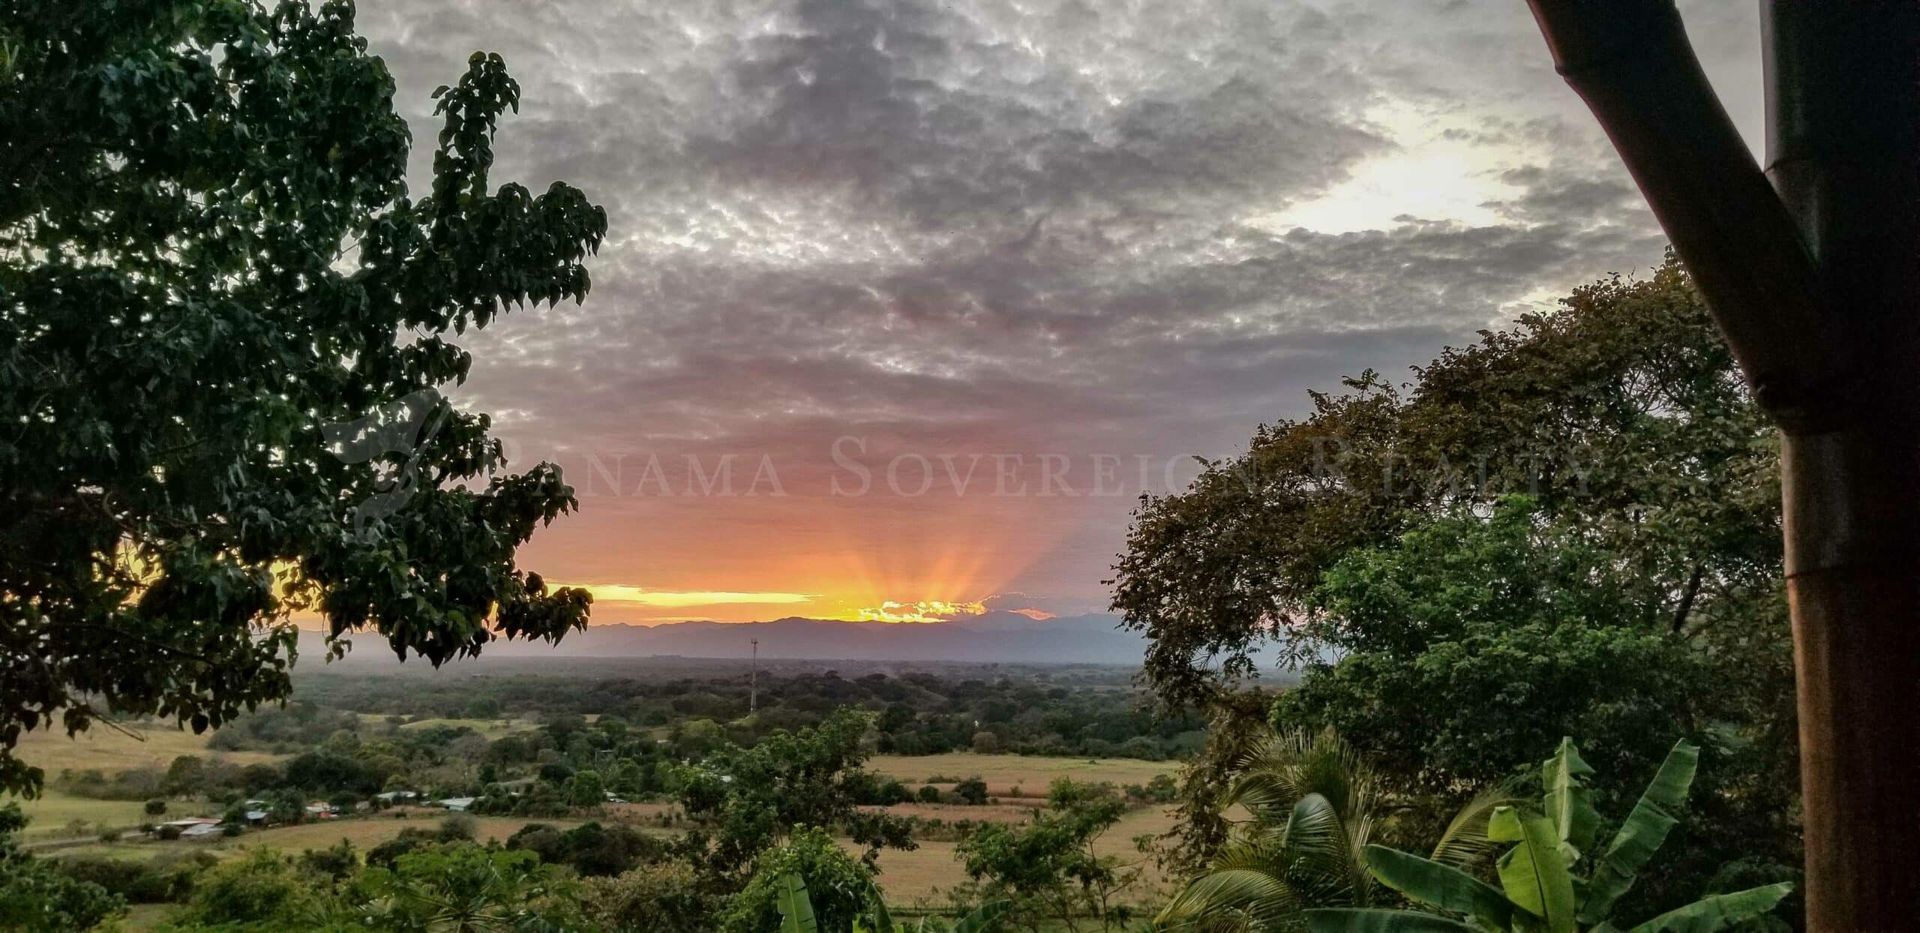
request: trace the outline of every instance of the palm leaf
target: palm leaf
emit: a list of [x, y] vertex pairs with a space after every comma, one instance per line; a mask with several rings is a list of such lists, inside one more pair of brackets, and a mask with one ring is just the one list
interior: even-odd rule
[[1523, 799], [1510, 781], [1482, 791], [1462, 806], [1449, 823], [1431, 853], [1432, 860], [1465, 870], [1482, 864], [1498, 852], [1500, 845], [1487, 837], [1488, 821], [1496, 808], [1518, 805]]
[[1308, 933], [1476, 933], [1476, 927], [1436, 915], [1413, 911], [1343, 908], [1309, 910], [1305, 913]]
[[776, 905], [782, 919], [781, 933], [818, 933], [818, 924], [814, 914], [805, 882], [797, 872], [787, 872], [776, 881]]
[[1663, 842], [1678, 820], [1677, 812], [1684, 803], [1697, 769], [1699, 748], [1681, 740], [1670, 752], [1651, 783], [1631, 811], [1598, 863], [1589, 882], [1579, 918], [1584, 922], [1593, 923], [1605, 918], [1611, 911], [1614, 904], [1632, 885], [1637, 874]]
[[1277, 927], [1297, 924], [1304, 906], [1297, 892], [1282, 878], [1264, 871], [1231, 868], [1211, 872], [1189, 883], [1159, 914], [1156, 923], [1173, 926], [1191, 926], [1208, 919], [1231, 914], [1243, 914], [1261, 927]]
[[1779, 883], [1731, 893], [1711, 896], [1666, 913], [1633, 928], [1631, 933], [1713, 933], [1769, 911], [1791, 892], [1791, 884]]
[[1512, 925], [1512, 906], [1502, 892], [1455, 868], [1414, 855], [1379, 846], [1368, 846], [1367, 862], [1374, 876], [1386, 885], [1413, 899], [1441, 909], [1469, 915], [1497, 929], [1505, 929]]

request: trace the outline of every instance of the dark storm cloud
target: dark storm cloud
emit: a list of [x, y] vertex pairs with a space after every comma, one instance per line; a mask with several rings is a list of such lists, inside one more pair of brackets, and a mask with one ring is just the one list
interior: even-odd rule
[[[392, 66], [420, 141], [432, 140], [426, 91], [457, 76], [472, 48], [500, 50], [524, 87], [522, 114], [502, 126], [499, 175], [537, 186], [563, 177], [608, 206], [613, 229], [586, 305], [512, 316], [470, 342], [480, 357], [469, 392], [525, 450], [563, 460], [584, 451], [741, 451], [819, 468], [834, 437], [852, 434], [941, 448], [1228, 454], [1259, 422], [1299, 412], [1307, 391], [1371, 366], [1391, 374], [1594, 275], [1647, 269], [1661, 257], [1659, 232], [1578, 103], [1560, 84], [1518, 4], [1245, 0], [1176, 3], [960, 0], [750, 0], [700, 3], [491, 0], [367, 0], [360, 24]], [[1335, 199], [1368, 164], [1417, 155], [1428, 145], [1460, 145], [1476, 155], [1456, 176], [1415, 177], [1407, 188], [1470, 189], [1471, 216], [1414, 209], [1351, 229], [1299, 229], [1288, 212]], [[1710, 3], [1687, 3], [1688, 17], [1716, 33], [1702, 48], [1715, 75], [1748, 73], [1751, 45], [1735, 41], [1751, 18]], [[1105, 553], [1080, 580], [1037, 579], [1030, 586], [1088, 589]], [[1101, 517], [1111, 554], [1122, 515]]]

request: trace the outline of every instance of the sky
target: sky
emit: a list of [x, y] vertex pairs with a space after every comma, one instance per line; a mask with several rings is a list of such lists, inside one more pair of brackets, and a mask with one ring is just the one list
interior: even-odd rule
[[[1393, 378], [1598, 276], [1644, 274], [1661, 260], [1665, 240], [1583, 106], [1557, 76], [1522, 0], [361, 0], [359, 26], [397, 80], [396, 105], [415, 126], [414, 185], [424, 187], [434, 133], [429, 92], [456, 79], [473, 49], [500, 52], [523, 89], [520, 112], [502, 124], [494, 179], [540, 189], [564, 179], [607, 208], [610, 226], [586, 304], [515, 313], [461, 340], [477, 358], [457, 401], [491, 414], [516, 466], [559, 463], [583, 505], [521, 549], [521, 566], [595, 592], [594, 623], [819, 618], [924, 621], [1002, 608], [1039, 617], [1099, 610], [1138, 495], [1179, 489], [1206, 459], [1240, 453], [1257, 425], [1305, 413], [1309, 396], [1369, 367]], [[1751, 0], [1682, 0], [1684, 19], [1710, 77], [1752, 146], [1762, 134], [1758, 10]]]

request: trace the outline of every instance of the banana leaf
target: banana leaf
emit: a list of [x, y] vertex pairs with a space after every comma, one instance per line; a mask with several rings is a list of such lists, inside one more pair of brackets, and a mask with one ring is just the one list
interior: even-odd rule
[[1766, 913], [1789, 894], [1792, 886], [1786, 882], [1731, 893], [1711, 896], [1662, 915], [1632, 928], [1631, 933], [1711, 933], [1726, 929], [1739, 922]]
[[1489, 836], [1497, 840], [1519, 842], [1498, 861], [1498, 874], [1507, 897], [1513, 905], [1541, 920], [1547, 933], [1574, 933], [1576, 906], [1572, 878], [1561, 850], [1557, 831], [1547, 818], [1506, 808], [1496, 810], [1489, 824]]
[[1542, 765], [1543, 800], [1548, 816], [1553, 822], [1559, 838], [1571, 851], [1562, 850], [1570, 862], [1591, 847], [1599, 827], [1600, 817], [1593, 805], [1583, 779], [1594, 772], [1581, 758], [1571, 738], [1563, 738], [1557, 754]]
[[1677, 812], [1686, 799], [1698, 766], [1698, 748], [1682, 740], [1670, 752], [1651, 783], [1631, 811], [1593, 871], [1580, 912], [1580, 921], [1592, 924], [1606, 918], [1619, 898], [1631, 888], [1639, 871], [1662, 844], [1678, 820]]
[[1477, 933], [1476, 928], [1441, 916], [1413, 911], [1374, 909], [1336, 908], [1310, 910], [1305, 913], [1308, 933]]
[[1010, 911], [1010, 902], [1002, 900], [983, 903], [958, 921], [951, 929], [950, 933], [982, 933], [999, 928], [1000, 920]]
[[1469, 915], [1492, 927], [1505, 929], [1512, 925], [1512, 905], [1501, 891], [1455, 868], [1414, 855], [1379, 846], [1369, 846], [1366, 851], [1367, 863], [1374, 876], [1381, 882], [1413, 899], [1447, 911]]
[[818, 924], [812, 908], [808, 891], [801, 876], [793, 871], [780, 876], [776, 889], [776, 905], [782, 919], [781, 933], [818, 933]]

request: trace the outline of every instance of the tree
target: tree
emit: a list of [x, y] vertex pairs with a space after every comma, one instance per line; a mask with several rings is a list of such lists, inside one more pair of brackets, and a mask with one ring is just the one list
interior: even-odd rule
[[35, 858], [19, 850], [14, 836], [26, 825], [18, 805], [9, 804], [0, 808], [0, 928], [45, 933], [90, 929], [125, 910], [125, 901], [94, 882], [75, 879], [49, 863]]
[[163, 799], [150, 799], [144, 804], [143, 810], [146, 815], [153, 816], [161, 815], [165, 813], [167, 809], [167, 802]]
[[334, 653], [357, 631], [374, 631], [399, 655], [419, 654], [434, 664], [476, 653], [494, 637], [555, 639], [585, 623], [590, 598], [578, 589], [553, 590], [514, 564], [514, 548], [577, 502], [552, 464], [511, 475], [486, 416], [455, 409], [436, 388], [466, 378], [473, 360], [443, 335], [486, 325], [511, 306], [585, 298], [585, 260], [605, 236], [606, 212], [559, 182], [542, 195], [490, 181], [494, 130], [519, 93], [499, 56], [475, 54], [455, 84], [435, 92], [441, 119], [429, 192], [412, 199], [405, 183], [411, 135], [392, 105], [393, 79], [354, 31], [351, 3], [141, 1], [109, 7], [51, 2], [10, 3], [0, 25], [0, 347], [0, 624], [0, 788], [34, 790], [43, 777], [11, 753], [20, 735], [59, 714], [70, 733], [86, 729], [102, 703], [123, 716], [168, 716], [201, 731], [288, 693], [295, 609], [323, 613]]
[[593, 770], [582, 770], [574, 774], [567, 784], [569, 800], [572, 806], [583, 808], [602, 806], [606, 801], [605, 783], [599, 773]]
[[[1365, 862], [1378, 881], [1414, 900], [1472, 918], [1469, 924], [1426, 913], [1355, 908], [1324, 908], [1307, 911], [1308, 928], [1315, 933], [1407, 933], [1453, 930], [1549, 931], [1570, 933], [1580, 926], [1599, 932], [1619, 930], [1610, 920], [1620, 899], [1675, 825], [1697, 767], [1697, 748], [1678, 742], [1605, 851], [1592, 860], [1588, 877], [1576, 879], [1572, 871], [1596, 841], [1602, 819], [1590, 800], [1585, 778], [1592, 773], [1569, 739], [1540, 768], [1542, 795], [1539, 808], [1502, 806], [1495, 809], [1487, 825], [1487, 838], [1493, 843], [1514, 844], [1499, 857], [1497, 889], [1450, 865], [1380, 846], [1366, 847]], [[1631, 928], [1638, 933], [1714, 933], [1767, 913], [1789, 893], [1791, 885], [1777, 884], [1703, 898]]]
[[705, 870], [724, 879], [737, 878], [762, 851], [782, 841], [798, 826], [842, 828], [857, 842], [867, 846], [870, 860], [880, 847], [912, 848], [907, 823], [899, 818], [856, 811], [865, 788], [872, 786], [872, 778], [859, 767], [868, 755], [861, 744], [872, 717], [858, 710], [839, 710], [812, 729], [773, 732], [749, 748], [727, 747], [681, 772], [680, 804], [699, 832], [696, 843], [707, 848], [698, 859]]
[[964, 838], [955, 850], [970, 878], [983, 883], [989, 897], [1006, 899], [1012, 905], [1012, 915], [1031, 929], [1039, 929], [1048, 915], [1073, 928], [1075, 915], [1091, 912], [1105, 930], [1125, 920], [1125, 912], [1112, 904], [1112, 896], [1126, 881], [1113, 857], [1097, 855], [1093, 843], [1125, 813], [1125, 804], [1105, 787], [1059, 779], [1051, 785], [1047, 810], [1036, 813], [1026, 825], [984, 824]]
[[1575, 290], [1558, 312], [1526, 315], [1510, 330], [1485, 333], [1473, 346], [1448, 349], [1402, 388], [1369, 371], [1347, 381], [1345, 393], [1316, 393], [1311, 415], [1258, 428], [1245, 456], [1209, 465], [1184, 492], [1144, 500], [1114, 575], [1114, 607], [1150, 639], [1145, 671], [1150, 686], [1169, 705], [1204, 704], [1248, 684], [1255, 649], [1267, 648], [1281, 664], [1314, 662], [1379, 619], [1330, 615], [1318, 594], [1329, 570], [1359, 549], [1383, 547], [1432, 520], [1522, 493], [1546, 516], [1583, 529], [1542, 543], [1577, 545], [1608, 560], [1606, 585], [1626, 587], [1608, 607], [1649, 627], [1667, 627], [1743, 659], [1734, 667], [1779, 672], [1785, 648], [1781, 586], [1777, 472], [1765, 418], [1749, 396], [1691, 280], [1671, 262], [1645, 281], [1603, 280]]
[[[1274, 725], [1283, 729], [1333, 729], [1365, 749], [1401, 790], [1439, 795], [1498, 782], [1534, 763], [1525, 750], [1577, 733], [1607, 755], [1606, 770], [1631, 774], [1654, 766], [1676, 738], [1703, 733], [1710, 722], [1739, 715], [1716, 689], [1709, 659], [1661, 625], [1640, 625], [1641, 600], [1610, 552], [1581, 539], [1582, 528], [1543, 516], [1533, 501], [1518, 496], [1495, 503], [1489, 516], [1458, 512], [1412, 530], [1390, 545], [1356, 550], [1328, 571], [1310, 600], [1339, 622], [1328, 640], [1341, 656], [1310, 666], [1299, 687], [1281, 694], [1274, 707]], [[1609, 784], [1609, 793], [1632, 792]]]
[[[1209, 860], [1224, 836], [1212, 810], [1224, 761], [1269, 700], [1243, 694], [1254, 648], [1268, 647], [1303, 675], [1272, 711], [1278, 726], [1315, 731], [1330, 725], [1372, 758], [1391, 792], [1418, 796], [1436, 824], [1471, 792], [1527, 764], [1522, 755], [1569, 733], [1588, 736], [1614, 776], [1649, 768], [1677, 737], [1710, 742], [1713, 784], [1701, 793], [1699, 827], [1648, 899], [1689, 895], [1735, 853], [1785, 865], [1798, 861], [1790, 653], [1781, 575], [1774, 442], [1691, 281], [1672, 263], [1645, 281], [1606, 280], [1577, 290], [1562, 307], [1443, 354], [1402, 388], [1366, 374], [1343, 395], [1318, 395], [1313, 416], [1261, 430], [1244, 458], [1214, 465], [1184, 494], [1148, 500], [1137, 517], [1117, 583], [1116, 604], [1152, 638], [1147, 676], [1163, 700], [1211, 702], [1220, 720], [1209, 736], [1228, 753], [1202, 755], [1181, 796], [1188, 835], [1174, 854], [1188, 871]], [[1609, 776], [1602, 794], [1632, 793]]]
[[1920, 83], [1914, 82], [1920, 9], [1911, 3], [1766, 3], [1768, 150], [1764, 174], [1721, 105], [1691, 49], [1673, 0], [1529, 0], [1559, 70], [1593, 110], [1710, 302], [1729, 346], [1780, 432], [1786, 574], [1793, 616], [1805, 803], [1809, 925], [1821, 929], [1894, 929], [1920, 913], [1920, 855], [1910, 843], [1920, 828], [1902, 749], [1920, 743], [1920, 724], [1903, 709], [1920, 666], [1920, 463], [1913, 441], [1920, 423], [1920, 385], [1910, 364], [1920, 353], [1914, 309], [1920, 302], [1920, 211]]

